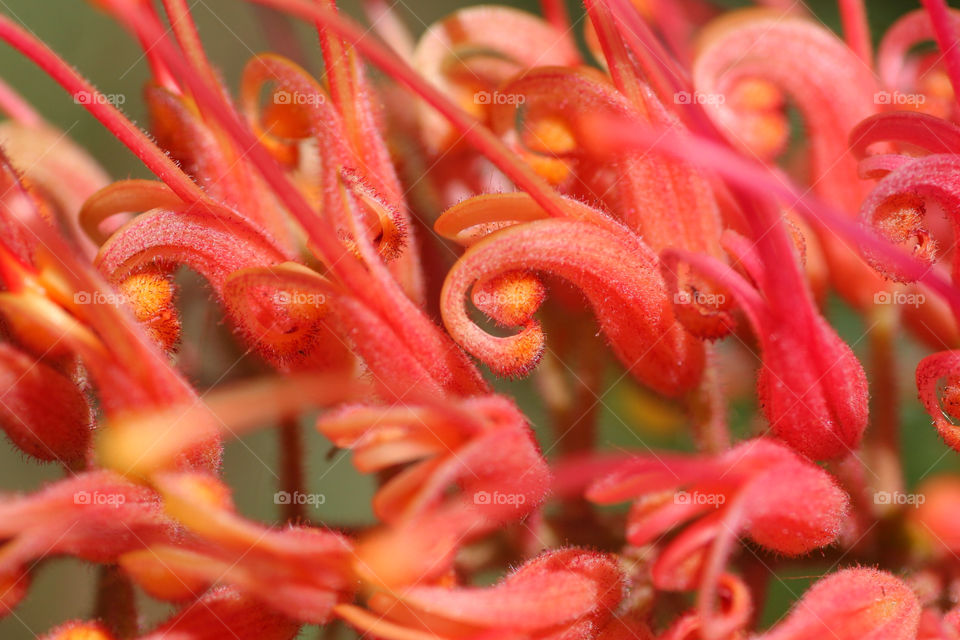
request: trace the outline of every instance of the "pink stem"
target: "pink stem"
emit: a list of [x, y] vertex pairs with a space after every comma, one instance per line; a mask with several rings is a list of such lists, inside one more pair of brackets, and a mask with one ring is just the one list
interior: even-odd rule
[[634, 6], [627, 0], [606, 0], [612, 13], [619, 18], [618, 25], [623, 36], [628, 42], [633, 42], [632, 47], [641, 59], [648, 59], [658, 71], [670, 79], [676, 88], [686, 88], [690, 83], [690, 77], [687, 71], [675, 61], [669, 51], [664, 47], [650, 28], [641, 17]]
[[873, 69], [872, 56], [872, 45], [866, 11], [863, 0], [838, 0], [839, 7], [845, 40], [849, 47], [869, 68]]
[[132, 123], [98, 91], [48, 47], [4, 16], [0, 15], [0, 38], [18, 50], [43, 70], [75, 98], [83, 97], [82, 105], [125, 145], [159, 178], [170, 187], [173, 192], [186, 202], [204, 201], [208, 199], [201, 189], [158, 147], [137, 126]]
[[949, 304], [955, 316], [960, 317], [960, 293], [949, 281], [892, 246], [887, 241], [865, 230], [855, 221], [849, 219], [842, 213], [796, 186], [781, 172], [742, 158], [724, 146], [706, 139], [689, 136], [681, 137], [671, 132], [616, 125], [616, 134], [602, 132], [603, 124], [595, 120], [592, 126], [598, 133], [598, 140], [612, 135], [610, 142], [622, 151], [626, 146], [649, 151], [654, 149], [718, 173], [729, 182], [761, 198], [773, 198], [788, 204], [808, 221], [825, 227], [836, 233], [859, 252], [870, 251], [890, 261], [894, 266], [930, 288]]
[[[609, 3], [614, 22], [625, 42], [641, 62], [642, 69], [663, 102], [675, 102], [675, 96], [678, 91], [693, 93], [692, 81], [686, 70], [676, 63], [632, 5], [626, 0], [604, 0]], [[705, 135], [720, 140], [722, 139], [700, 104], [684, 104], [681, 110], [686, 117], [688, 126], [694, 127]]]
[[648, 112], [647, 106], [643, 100], [641, 89], [633, 63], [627, 54], [622, 38], [615, 30], [614, 23], [609, 8], [604, 2], [596, 0], [585, 0], [584, 4], [589, 17], [593, 25], [612, 78], [618, 90], [622, 93], [637, 107]]
[[541, 0], [541, 6], [543, 15], [545, 20], [562, 33], [567, 33], [571, 30], [571, 26], [568, 12], [564, 0]]
[[205, 74], [210, 82], [218, 84], [217, 76], [203, 48], [196, 25], [191, 15], [190, 10], [185, 0], [163, 0], [164, 5], [174, 34], [188, 61], [201, 73]]
[[954, 92], [955, 99], [960, 103], [960, 49], [957, 45], [957, 34], [953, 27], [945, 0], [921, 0], [930, 17], [936, 39], [944, 58], [947, 70]]

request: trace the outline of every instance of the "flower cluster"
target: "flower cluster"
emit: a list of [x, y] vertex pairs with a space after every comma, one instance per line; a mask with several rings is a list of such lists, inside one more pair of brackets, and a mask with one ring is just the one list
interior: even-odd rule
[[[42, 69], [137, 157], [156, 178], [112, 181], [95, 159], [0, 82], [0, 424], [12, 446], [33, 461], [58, 465], [64, 477], [28, 494], [0, 494], [0, 617], [15, 615], [38, 561], [66, 555], [100, 566], [95, 611], [47, 631], [46, 640], [290, 640], [311, 624], [387, 640], [857, 640], [960, 639], [960, 478], [946, 475], [905, 487], [898, 401], [906, 338], [926, 349], [911, 381], [944, 444], [960, 452], [960, 137], [960, 15], [938, 0], [903, 16], [873, 45], [863, 0], [839, 0], [842, 38], [794, 2], [726, 12], [706, 0], [584, 0], [581, 22], [559, 0], [542, 0], [542, 16], [492, 4], [459, 10], [414, 37], [386, 1], [366, 0], [370, 29], [339, 12], [333, 0], [254, 0], [287, 45], [295, 41], [294, 19], [316, 26], [319, 52], [255, 55], [234, 84], [208, 58], [186, 0], [95, 0], [94, 4], [141, 44], [151, 74], [143, 98], [150, 122], [144, 131], [123, 115], [125, 96], [101, 93], [17, 20], [0, 15], [0, 38]], [[359, 527], [313, 517], [326, 496], [306, 493], [302, 429], [306, 421], [375, 483], [372, 526]], [[263, 427], [276, 429], [283, 464], [275, 498], [282, 526], [243, 516], [221, 471], [226, 441]], [[617, 371], [640, 408], [620, 426], [639, 432], [666, 410], [690, 443], [683, 449], [622, 451], [601, 446], [598, 424], [609, 371]], [[226, 345], [246, 366], [226, 384], [202, 388], [192, 361], [217, 362], [186, 328], [198, 309], [222, 314]], [[797, 565], [819, 578], [780, 621], [761, 622], [772, 578]], [[825, 312], [827, 299], [846, 306], [867, 325], [868, 370]], [[137, 594], [176, 606], [169, 620], [146, 625], [137, 609]], [[532, 377], [533, 400], [508, 378]], [[209, 305], [183, 270], [207, 284]], [[730, 424], [734, 405], [750, 419]], [[306, 69], [321, 58], [322, 77]]]

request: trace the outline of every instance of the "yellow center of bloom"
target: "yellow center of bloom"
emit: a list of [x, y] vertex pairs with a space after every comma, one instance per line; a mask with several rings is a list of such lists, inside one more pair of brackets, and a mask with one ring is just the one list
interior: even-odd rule
[[112, 636], [100, 629], [92, 626], [83, 626], [70, 629], [58, 634], [54, 640], [113, 640]]
[[175, 287], [164, 274], [149, 271], [136, 274], [124, 280], [119, 287], [121, 294], [132, 309], [137, 320], [142, 323], [150, 336], [162, 349], [169, 350], [173, 348], [180, 336], [180, 321], [174, 305]]
[[526, 146], [535, 152], [523, 155], [535, 171], [552, 184], [558, 184], [569, 176], [571, 169], [566, 161], [558, 158], [549, 157], [550, 155], [568, 153], [576, 149], [577, 141], [571, 128], [561, 119], [554, 117], [536, 118], [530, 121], [524, 135]]

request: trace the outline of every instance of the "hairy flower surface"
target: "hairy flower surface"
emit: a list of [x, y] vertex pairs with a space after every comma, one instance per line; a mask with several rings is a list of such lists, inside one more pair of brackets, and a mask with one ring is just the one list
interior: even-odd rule
[[[143, 129], [124, 113], [127, 96], [98, 90], [13, 15], [0, 14], [0, 40], [33, 63], [134, 155], [153, 177], [113, 176], [9, 85], [0, 84], [0, 424], [17, 458], [3, 478], [20, 476], [18, 464], [46, 463], [43, 486], [0, 494], [0, 638], [43, 602], [42, 640], [286, 640], [315, 636], [412, 640], [940, 640], [960, 638], [960, 487], [948, 449], [960, 450], [960, 93], [960, 12], [932, 0], [871, 33], [873, 2], [839, 0], [837, 34], [803, 3], [767, 0], [733, 11], [711, 0], [541, 0], [539, 13], [497, 5], [463, 7], [429, 24], [383, 0], [362, 0], [363, 23], [330, 0], [246, 0], [218, 19], [233, 35], [234, 12], [253, 11], [272, 52], [239, 49], [238, 67], [224, 64], [187, 0], [94, 0], [102, 25], [125, 32], [141, 47]], [[97, 569], [84, 614], [61, 615], [39, 573], [65, 555]], [[934, 429], [904, 428], [906, 402], [931, 418]], [[273, 495], [273, 517], [258, 507], [250, 489]], [[265, 492], [256, 462], [277, 481]], [[769, 596], [790, 591], [793, 608]], [[317, 31], [308, 45], [297, 21]]]

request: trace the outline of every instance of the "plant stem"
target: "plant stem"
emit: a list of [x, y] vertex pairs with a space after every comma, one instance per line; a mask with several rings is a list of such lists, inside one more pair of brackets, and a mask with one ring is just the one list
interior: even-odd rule
[[[282, 420], [278, 429], [280, 474], [280, 488], [292, 497], [296, 494], [303, 493], [305, 486], [304, 451], [303, 439], [298, 418], [293, 416]], [[283, 520], [298, 522], [305, 520], [304, 505], [299, 503], [294, 498], [282, 505], [281, 514]]]
[[869, 67], [873, 69], [872, 58], [872, 45], [870, 37], [870, 31], [866, 11], [863, 0], [838, 0], [845, 41], [853, 52]]
[[870, 360], [871, 401], [870, 414], [872, 418], [872, 428], [867, 432], [871, 466], [879, 478], [877, 482], [879, 491], [898, 492], [903, 490], [902, 465], [899, 442], [899, 413], [897, 367], [895, 344], [899, 315], [895, 305], [878, 305], [873, 308], [869, 317], [874, 324], [869, 334]]
[[104, 565], [99, 568], [97, 581], [95, 611], [93, 616], [101, 621], [119, 640], [135, 637], [138, 633], [136, 600], [132, 582], [116, 565]]

